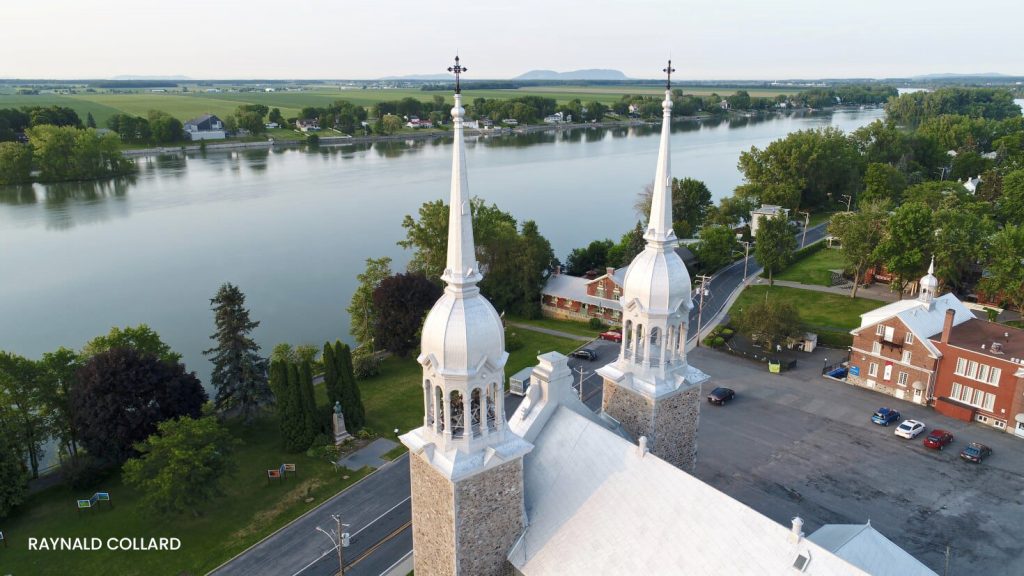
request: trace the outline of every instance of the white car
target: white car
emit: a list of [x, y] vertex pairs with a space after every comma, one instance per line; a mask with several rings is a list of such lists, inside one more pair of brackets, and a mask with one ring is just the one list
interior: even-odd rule
[[909, 439], [913, 439], [923, 432], [926, 428], [925, 424], [919, 421], [909, 419], [902, 422], [895, 430], [895, 435]]

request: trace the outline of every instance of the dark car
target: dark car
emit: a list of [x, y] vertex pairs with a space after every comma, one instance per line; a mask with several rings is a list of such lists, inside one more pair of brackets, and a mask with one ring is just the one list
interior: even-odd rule
[[598, 356], [595, 351], [587, 348], [583, 348], [573, 351], [571, 354], [572, 357], [578, 358], [586, 360], [596, 360]]
[[731, 389], [722, 387], [718, 387], [711, 391], [707, 397], [709, 403], [717, 405], [723, 405], [728, 401], [734, 399], [736, 393]]
[[960, 457], [966, 460], [977, 463], [981, 463], [984, 459], [992, 454], [991, 448], [982, 444], [972, 442], [961, 451]]
[[897, 422], [901, 419], [901, 413], [893, 409], [883, 407], [876, 411], [871, 418], [872, 422], [879, 425], [888, 426], [890, 423]]
[[923, 444], [926, 447], [934, 449], [942, 450], [944, 446], [953, 442], [954, 438], [950, 432], [939, 429], [935, 429], [924, 439]]

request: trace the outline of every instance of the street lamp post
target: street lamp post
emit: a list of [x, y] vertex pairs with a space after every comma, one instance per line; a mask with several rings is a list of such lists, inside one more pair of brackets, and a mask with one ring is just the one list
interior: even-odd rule
[[841, 197], [846, 199], [847, 208], [847, 212], [851, 212], [852, 195], [843, 194]]
[[330, 533], [318, 526], [315, 528], [329, 538], [332, 544], [336, 548], [339, 565], [339, 575], [344, 576], [343, 548], [349, 545], [349, 533], [342, 533], [342, 526], [347, 527], [350, 525], [341, 523], [339, 515], [330, 515], [335, 520], [337, 531]]
[[799, 213], [805, 214], [805, 221], [803, 229], [803, 233], [800, 247], [802, 248], [805, 246], [806, 236], [809, 223], [809, 211], [800, 211]]
[[699, 287], [700, 291], [700, 296], [698, 312], [697, 332], [696, 335], [697, 339], [696, 346], [700, 347], [701, 334], [700, 334], [702, 318], [702, 313], [704, 301], [704, 297], [707, 291], [705, 286], [710, 283], [710, 276], [705, 275], [701, 275], [697, 277], [700, 281]]
[[745, 247], [743, 280], [745, 281], [747, 277], [748, 269], [749, 252], [750, 242], [741, 240], [740, 243], [742, 243]]

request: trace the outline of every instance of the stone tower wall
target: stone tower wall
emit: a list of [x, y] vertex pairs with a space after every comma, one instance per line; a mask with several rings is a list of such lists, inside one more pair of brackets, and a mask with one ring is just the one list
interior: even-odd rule
[[650, 398], [605, 379], [602, 410], [621, 423], [624, 429], [636, 438], [646, 435], [651, 453], [688, 472], [692, 472], [695, 466], [700, 402], [700, 386], [690, 386], [674, 393], [657, 399]]
[[446, 576], [454, 574], [456, 557], [454, 485], [416, 454], [410, 454], [414, 558], [415, 573], [427, 576]]
[[645, 397], [626, 387], [622, 387], [611, 381], [605, 379], [603, 389], [602, 410], [620, 423], [627, 432], [637, 439], [641, 436], [647, 436], [649, 441], [653, 440], [652, 430], [653, 426], [654, 403], [652, 399]]
[[524, 518], [525, 514], [523, 472], [523, 459], [517, 459], [458, 482], [455, 487], [457, 556], [458, 572], [459, 576], [498, 576], [507, 574], [507, 555], [525, 528]]

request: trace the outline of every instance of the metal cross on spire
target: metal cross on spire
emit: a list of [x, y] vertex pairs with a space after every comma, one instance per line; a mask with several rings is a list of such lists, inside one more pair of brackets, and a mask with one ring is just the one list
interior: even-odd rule
[[676, 71], [671, 65], [671, 59], [669, 59], [667, 67], [662, 70], [667, 74], [666, 89], [669, 90], [671, 89], [671, 74]]
[[460, 60], [458, 54], [455, 58], [455, 62], [454, 66], [448, 67], [447, 70], [454, 73], [456, 78], [456, 83], [455, 94], [461, 94], [460, 79], [460, 74], [469, 70], [465, 67], [460, 65]]

